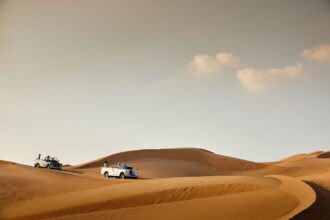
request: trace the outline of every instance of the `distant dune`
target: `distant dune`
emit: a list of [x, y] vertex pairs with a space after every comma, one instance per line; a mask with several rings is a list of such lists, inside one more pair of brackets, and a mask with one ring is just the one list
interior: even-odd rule
[[[327, 152], [316, 152], [293, 156], [273, 163], [259, 163], [218, 155], [202, 149], [183, 148], [177, 149], [143, 150], [119, 153], [79, 165], [67, 167], [62, 171], [35, 168], [0, 160], [0, 219], [134, 219], [138, 220], [155, 219], [244, 219], [259, 220], [276, 219], [330, 219], [328, 209], [330, 205], [330, 159]], [[104, 179], [99, 172], [104, 160], [114, 163], [120, 161], [129, 163], [137, 167], [145, 179], [137, 180]]]
[[242, 171], [262, 169], [266, 167], [267, 165], [239, 159], [226, 156], [218, 155], [204, 149], [186, 148], [179, 148], [175, 149], [153, 149], [132, 151], [124, 152], [112, 155], [79, 165], [72, 167], [76, 169], [88, 169], [102, 166], [105, 160], [112, 164], [116, 164], [118, 162], [126, 162], [136, 167], [141, 171], [141, 175], [146, 178], [162, 178], [171, 177], [194, 176], [216, 175], [225, 174], [234, 171]]

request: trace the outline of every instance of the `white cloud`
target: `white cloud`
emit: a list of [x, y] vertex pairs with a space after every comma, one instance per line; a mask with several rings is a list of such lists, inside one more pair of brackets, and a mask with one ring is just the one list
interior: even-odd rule
[[303, 56], [307, 59], [323, 63], [330, 63], [330, 44], [325, 44], [313, 48], [307, 49], [302, 52], [302, 56]]
[[297, 64], [294, 66], [287, 66], [283, 68], [260, 69], [250, 68], [246, 68], [239, 70], [236, 77], [241, 83], [241, 84], [251, 92], [255, 93], [260, 92], [266, 89], [274, 86], [284, 80], [298, 78], [302, 73], [302, 64]]
[[211, 74], [217, 73], [221, 71], [224, 67], [234, 67], [238, 65], [240, 61], [238, 57], [231, 53], [219, 53], [214, 56], [206, 55], [208, 54], [200, 55], [196, 55], [193, 60], [190, 64], [190, 67], [193, 72], [198, 75]]

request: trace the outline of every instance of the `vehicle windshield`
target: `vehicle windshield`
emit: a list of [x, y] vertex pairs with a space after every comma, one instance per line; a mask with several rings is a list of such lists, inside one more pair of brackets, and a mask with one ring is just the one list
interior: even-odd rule
[[59, 160], [55, 157], [45, 157], [44, 160], [48, 162], [59, 162]]
[[118, 168], [131, 169], [133, 168], [124, 163], [120, 163], [120, 161], [117, 165]]
[[126, 163], [121, 163], [120, 161], [117, 165], [118, 168], [124, 168], [122, 169], [128, 168], [129, 170], [129, 168]]

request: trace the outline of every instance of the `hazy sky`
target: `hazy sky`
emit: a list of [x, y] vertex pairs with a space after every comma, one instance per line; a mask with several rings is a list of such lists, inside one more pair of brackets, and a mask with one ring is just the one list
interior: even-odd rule
[[31, 164], [38, 153], [58, 156], [63, 163], [76, 164], [121, 151], [145, 148], [186, 147], [200, 147], [221, 154], [257, 161], [272, 161], [297, 153], [330, 149], [330, 2], [325, 0], [197, 0], [36, 0], [0, 0], [0, 159]]

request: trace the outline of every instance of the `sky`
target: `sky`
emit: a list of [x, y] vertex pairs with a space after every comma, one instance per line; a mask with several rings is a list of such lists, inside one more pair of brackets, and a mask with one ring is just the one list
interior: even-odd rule
[[38, 154], [56, 156], [65, 164], [77, 164], [122, 151], [141, 149], [187, 147], [205, 148], [216, 153], [256, 161], [275, 161], [294, 154], [330, 149], [330, 1], [324, 0], [180, 0], [78, 0], [0, 0], [0, 159], [31, 165]]

